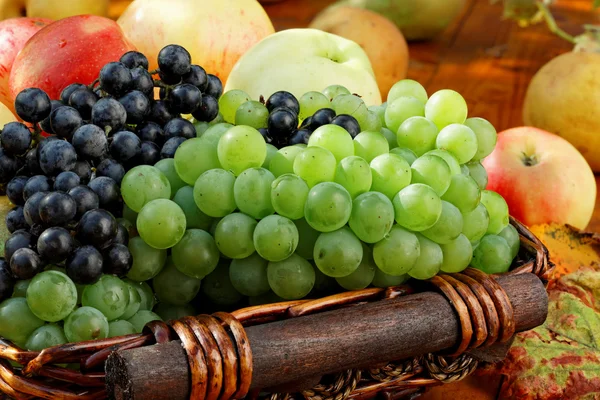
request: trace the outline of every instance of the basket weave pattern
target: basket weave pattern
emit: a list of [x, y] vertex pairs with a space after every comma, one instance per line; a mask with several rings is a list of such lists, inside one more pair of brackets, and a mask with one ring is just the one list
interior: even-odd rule
[[[86, 400], [106, 398], [105, 374], [97, 370], [115, 350], [135, 348], [180, 339], [187, 354], [192, 378], [191, 399], [203, 400], [254, 399], [265, 396], [263, 392], [249, 390], [252, 376], [252, 352], [243, 327], [273, 321], [302, 316], [365, 303], [395, 298], [424, 289], [404, 285], [385, 289], [372, 288], [343, 293], [314, 300], [301, 300], [244, 308], [231, 313], [218, 313], [184, 318], [166, 323], [156, 321], [147, 325], [143, 333], [114, 338], [56, 346], [39, 352], [26, 351], [9, 342], [0, 339], [0, 399], [3, 394], [15, 399], [81, 399]], [[445, 295], [454, 308], [461, 327], [461, 342], [452, 350], [442, 355], [426, 354], [414, 358], [372, 367], [366, 370], [352, 369], [327, 377], [316, 387], [297, 393], [275, 393], [268, 395], [269, 400], [286, 400], [290, 399], [325, 400], [367, 399], [381, 393], [388, 400], [417, 396], [427, 387], [461, 380], [477, 368], [479, 362], [466, 351], [509, 341], [514, 336], [515, 328], [512, 305], [503, 289], [493, 278], [478, 270], [469, 268], [461, 273], [439, 275], [429, 280], [428, 290], [435, 290]], [[549, 262], [547, 249], [523, 224], [511, 219], [521, 238], [520, 259], [508, 274], [533, 273], [546, 282], [553, 272], [553, 265]], [[67, 363], [80, 364], [80, 371], [64, 368], [57, 365]], [[14, 368], [15, 362], [22, 368]]]

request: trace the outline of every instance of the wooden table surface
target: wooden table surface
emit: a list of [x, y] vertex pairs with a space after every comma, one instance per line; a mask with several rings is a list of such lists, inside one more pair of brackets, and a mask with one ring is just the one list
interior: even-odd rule
[[[417, 80], [425, 86], [429, 93], [446, 88], [454, 89], [464, 96], [469, 106], [469, 115], [482, 117], [491, 121], [499, 131], [509, 128], [522, 125], [522, 104], [529, 81], [538, 69], [557, 55], [569, 51], [572, 47], [569, 43], [550, 33], [544, 24], [521, 28], [514, 22], [502, 19], [502, 8], [500, 4], [491, 4], [490, 0], [468, 0], [461, 16], [441, 35], [431, 42], [410, 43], [410, 64], [408, 77]], [[331, 0], [284, 0], [278, 3], [264, 5], [277, 30], [292, 28], [306, 27], [318, 12], [335, 1]], [[600, 24], [600, 12], [592, 12], [592, 0], [557, 0], [552, 9], [558, 24], [569, 33], [577, 34], [582, 31], [581, 24]], [[595, 214], [587, 230], [600, 232], [600, 198], [597, 198]], [[596, 176], [597, 183], [600, 189], [600, 176]]]
[[[569, 51], [572, 47], [569, 43], [551, 34], [543, 24], [522, 29], [515, 22], [503, 20], [501, 4], [491, 4], [490, 0], [468, 0], [462, 15], [441, 35], [433, 41], [409, 44], [411, 57], [408, 77], [421, 82], [430, 93], [443, 88], [455, 89], [464, 96], [470, 108], [470, 115], [483, 117], [491, 121], [499, 131], [509, 128], [522, 125], [522, 104], [529, 81], [538, 69], [557, 55]], [[469, 377], [460, 383], [433, 388], [421, 400], [447, 400], [460, 398], [464, 400], [491, 400], [497, 398], [501, 382], [501, 376]], [[318, 12], [335, 1], [331, 0], [285, 0], [279, 3], [264, 6], [278, 30], [299, 27], [306, 27]], [[571, 34], [580, 34], [582, 24], [600, 24], [600, 12], [592, 12], [592, 0], [557, 0], [552, 9], [559, 26]], [[600, 195], [599, 191], [594, 216], [587, 230], [600, 232]], [[597, 183], [600, 190], [600, 176], [597, 174]]]

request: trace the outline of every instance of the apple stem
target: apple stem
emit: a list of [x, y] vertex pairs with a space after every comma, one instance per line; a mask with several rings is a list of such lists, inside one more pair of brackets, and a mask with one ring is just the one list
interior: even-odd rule
[[95, 86], [99, 81], [99, 78], [96, 78], [89, 86], [88, 84], [88, 88], [89, 90], [93, 90]]
[[523, 157], [523, 162], [525, 166], [533, 166], [538, 164], [540, 162], [539, 161], [536, 155], [534, 154], [529, 155], [524, 152], [522, 153]]
[[549, 9], [547, 5], [542, 2], [538, 1], [536, 4], [544, 19], [550, 31], [558, 36], [563, 39], [573, 44], [576, 44], [576, 40], [575, 37], [569, 34], [560, 28], [557, 24], [555, 19]]

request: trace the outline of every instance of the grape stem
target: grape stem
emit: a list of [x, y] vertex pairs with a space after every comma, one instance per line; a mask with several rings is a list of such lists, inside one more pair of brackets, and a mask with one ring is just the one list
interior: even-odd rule
[[157, 74], [161, 71], [158, 69], [156, 69], [148, 72], [150, 73], [148, 74], [153, 75]]
[[166, 89], [170, 89], [171, 87], [171, 86], [166, 84], [159, 80], [154, 80], [154, 86]]
[[557, 25], [556, 21], [547, 5], [540, 1], [539, 0], [536, 4], [544, 19], [550, 31], [558, 36], [563, 39], [573, 44], [577, 44], [576, 43], [575, 37], [571, 35], [563, 30]]
[[93, 90], [95, 86], [99, 81], [99, 78], [96, 78], [89, 86], [88, 84], [88, 88], [89, 90]]

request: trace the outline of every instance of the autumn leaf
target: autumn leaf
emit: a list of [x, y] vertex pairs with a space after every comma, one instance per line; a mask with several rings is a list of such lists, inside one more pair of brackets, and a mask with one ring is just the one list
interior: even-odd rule
[[600, 394], [600, 271], [588, 267], [562, 277], [553, 284], [549, 291], [549, 316], [543, 325], [533, 330], [521, 333], [517, 337], [500, 369], [500, 373], [506, 377], [501, 389], [500, 399], [534, 399], [538, 400], [571, 399], [597, 399]]

